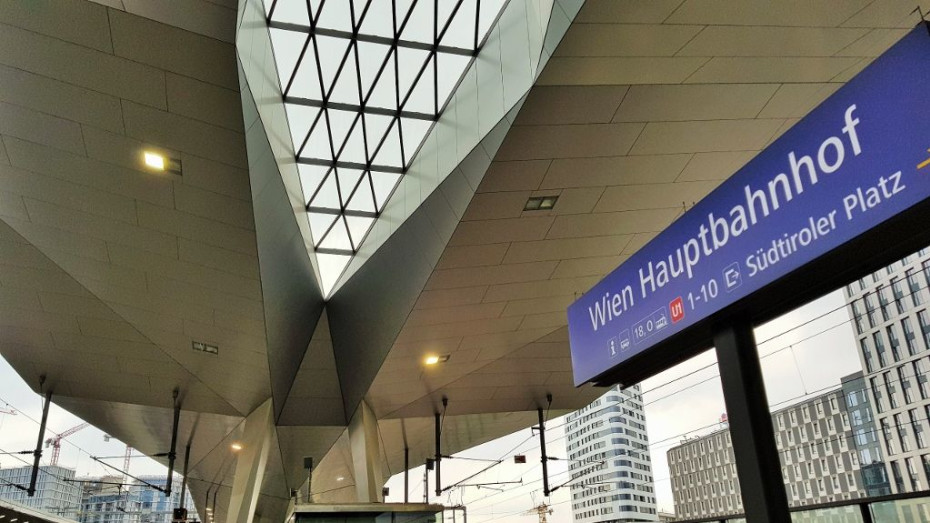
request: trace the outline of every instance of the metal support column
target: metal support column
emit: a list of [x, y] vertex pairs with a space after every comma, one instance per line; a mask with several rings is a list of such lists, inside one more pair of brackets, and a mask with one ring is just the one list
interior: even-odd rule
[[791, 521], [769, 407], [757, 348], [751, 324], [747, 321], [739, 321], [715, 331], [714, 342], [727, 411], [729, 425], [746, 518], [754, 523], [787, 523]]
[[441, 451], [441, 415], [437, 412], [435, 415], [435, 428], [434, 432], [435, 438], [435, 492], [436, 496], [441, 496], [442, 492], [441, 485], [441, 458], [442, 460]]
[[184, 460], [182, 482], [180, 496], [180, 503], [179, 508], [184, 509], [185, 507], [185, 501], [186, 497], [185, 495], [187, 487], [187, 480], [189, 463], [190, 449], [190, 443], [188, 443], [185, 448], [185, 456]]
[[546, 450], [545, 426], [543, 410], [540, 406], [538, 409], [538, 426], [540, 442], [541, 458], [543, 482], [543, 490], [544, 496], [548, 497], [550, 493], [548, 473], [548, 458]]
[[429, 489], [428, 484], [430, 465], [430, 460], [428, 457], [424, 466], [424, 495], [423, 493], [424, 499], [424, 503], [429, 503]]
[[409, 448], [405, 446], [404, 451], [404, 503], [409, 503]]
[[171, 444], [168, 456], [168, 468], [166, 486], [164, 493], [166, 498], [170, 498], [172, 491], [172, 483], [176, 454], [176, 450], [180, 410], [180, 404], [178, 401], [179, 390], [174, 388], [173, 395], [173, 405], [174, 409], [173, 416], [173, 426]]
[[[43, 444], [52, 392], [50, 389], [46, 393], [36, 448], [33, 453], [34, 457], [34, 462], [31, 474], [31, 478], [27, 493], [29, 497], [34, 497], [36, 490], [36, 486], [42, 452], [42, 446]], [[44, 384], [44, 375], [40, 380]]]

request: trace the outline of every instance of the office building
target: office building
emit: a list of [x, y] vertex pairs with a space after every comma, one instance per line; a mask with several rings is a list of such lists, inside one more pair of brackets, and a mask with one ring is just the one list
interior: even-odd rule
[[856, 336], [864, 373], [864, 388], [875, 408], [875, 427], [882, 453], [887, 461], [887, 469], [892, 493], [917, 491], [930, 488], [930, 436], [928, 422], [930, 415], [930, 319], [928, 285], [930, 278], [930, 249], [924, 249], [847, 285], [845, 291], [846, 300]]
[[[87, 480], [82, 504], [81, 523], [171, 523], [174, 509], [180, 507], [181, 493], [181, 480], [176, 478], [172, 484], [172, 495], [168, 497], [154, 487], [164, 488], [167, 479], [163, 476], [142, 476], [127, 485], [118, 485], [123, 478], [106, 476]], [[198, 520], [190, 494], [188, 490], [185, 494], [185, 507], [189, 510], [188, 520]]]
[[82, 491], [79, 483], [75, 482], [75, 470], [55, 465], [57, 466], [41, 466], [37, 478], [35, 495], [30, 498], [22, 487], [27, 487], [31, 480], [32, 466], [24, 466], [0, 469], [0, 498], [16, 503], [20, 505], [65, 518], [77, 520], [81, 504]]
[[[881, 493], [883, 475], [875, 472], [875, 464], [881, 471], [881, 456], [873, 441], [863, 439], [862, 453], [857, 445], [855, 430], [867, 431], [871, 417], [867, 395], [844, 386], [797, 404], [776, 411], [772, 415], [787, 497], [791, 506], [809, 505], [865, 497], [869, 492]], [[741, 513], [743, 505], [730, 434], [722, 419], [722, 428], [707, 435], [690, 439], [667, 451], [676, 514], [680, 517], [693, 518]], [[860, 459], [863, 454], [869, 457], [869, 486], [864, 479]], [[842, 379], [843, 385], [862, 379], [861, 375], [853, 374]], [[847, 402], [847, 392], [854, 395], [852, 408]], [[852, 416], [856, 418], [858, 424], [853, 425]]]
[[640, 386], [623, 389], [616, 387], [589, 405], [566, 417], [566, 450], [568, 454], [571, 482], [571, 497], [573, 518], [576, 523], [603, 523], [649, 521], [658, 521], [654, 489], [653, 475]]

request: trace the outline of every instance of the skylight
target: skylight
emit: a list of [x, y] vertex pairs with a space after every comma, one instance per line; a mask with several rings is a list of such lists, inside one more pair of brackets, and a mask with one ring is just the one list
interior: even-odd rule
[[313, 243], [327, 295], [368, 234], [475, 56], [507, 0], [265, 0], [266, 11]]

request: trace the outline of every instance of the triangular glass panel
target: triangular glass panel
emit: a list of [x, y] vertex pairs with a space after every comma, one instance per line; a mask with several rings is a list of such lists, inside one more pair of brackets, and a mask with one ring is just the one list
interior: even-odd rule
[[[277, 0], [272, 18], [274, 21], [297, 24], [305, 26], [309, 25], [309, 19], [306, 0]], [[266, 8], [269, 12], [273, 0], [266, 0]]]
[[327, 127], [326, 119], [321, 110], [314, 108], [313, 109], [322, 112], [316, 124], [312, 129], [309, 137], [304, 144], [301, 150], [301, 143], [296, 144], [295, 148], [298, 152], [298, 157], [316, 159], [327, 161], [332, 161], [332, 155]]
[[[371, 89], [372, 85], [380, 70], [390, 50], [390, 46], [368, 42], [357, 41], [358, 48], [359, 68], [361, 75], [363, 97], [367, 97]], [[380, 74], [385, 75], [388, 69], [393, 70], [393, 62], [384, 65], [384, 71]]]
[[451, 23], [444, 33], [440, 43], [447, 46], [473, 50], [475, 46], [475, 32], [476, 0], [464, 0], [461, 6], [453, 18]]
[[372, 171], [371, 178], [374, 188], [375, 197], [377, 206], [377, 212], [382, 212], [386, 203], [394, 190], [401, 176], [401, 175], [392, 173], [378, 172]]
[[393, 110], [397, 110], [397, 99], [395, 67], [396, 53], [392, 50], [388, 59], [388, 63], [372, 89], [368, 99], [367, 106], [372, 107], [384, 108]]
[[[413, 83], [430, 54], [429, 52], [425, 50], [400, 47], [397, 51], [399, 63], [399, 77], [400, 100], [403, 101], [413, 86]], [[423, 75], [428, 74], [424, 71]]]
[[360, 120], [355, 126], [344, 145], [342, 150], [339, 154], [339, 160], [345, 162], [350, 162], [364, 164], [368, 162], [365, 149], [365, 130]]
[[322, 213], [308, 212], [308, 221], [315, 247], [319, 246], [321, 240], [338, 216], [334, 214], [326, 214]]
[[411, 158], [415, 155], [427, 134], [433, 122], [421, 120], [402, 118], [402, 122], [404, 149], [405, 157], [409, 164]]
[[358, 184], [359, 181], [362, 177], [363, 171], [354, 169], [344, 168], [337, 168], [336, 171], [339, 184], [340, 195], [342, 203], [341, 207], [345, 207], [345, 202], [347, 202]]
[[371, 0], [370, 5], [361, 26], [360, 33], [368, 35], [379, 36], [390, 38], [394, 37], [393, 18], [391, 0]]
[[374, 203], [371, 183], [369, 180], [370, 173], [366, 175], [347, 204], [346, 209], [350, 210], [370, 212], [376, 212], [376, 208]]
[[355, 250], [357, 250], [374, 223], [375, 219], [368, 217], [346, 216], [346, 220], [349, 234]]
[[478, 25], [479, 37], [479, 45], [490, 31], [502, 8], [507, 0], [483, 0], [480, 4], [480, 8]]
[[[348, 50], [350, 39], [332, 37], [319, 35], [315, 35], [314, 38], [317, 43], [317, 48], [322, 71], [325, 94], [329, 93], [336, 78], [339, 67], [345, 57]], [[329, 2], [325, 5], [329, 6]]]
[[330, 126], [332, 133], [332, 138], [334, 150], [338, 154], [350, 131], [354, 125], [361, 125], [360, 123], [356, 124], [355, 122], [358, 117], [359, 113], [332, 109], [328, 109], [328, 113]]
[[400, 139], [397, 120], [392, 125], [385, 140], [373, 161], [374, 164], [400, 168], [404, 168], [400, 145]]
[[297, 65], [301, 50], [309, 37], [310, 36], [305, 33], [272, 28], [269, 30], [274, 52], [276, 65], [280, 82], [282, 92], [284, 91]]
[[396, 25], [395, 30], [400, 31], [410, 12], [414, 0], [395, 0], [395, 15]]
[[311, 17], [315, 20], [319, 18], [321, 13], [321, 9], [323, 6], [326, 0], [306, 0], [310, 7], [310, 13]]
[[[404, 40], [431, 44], [435, 41], [434, 34], [434, 25], [435, 21], [434, 2], [421, 0], [415, 3], [411, 16], [402, 33], [400, 38]], [[451, 4], [451, 0], [446, 0]]]
[[330, 169], [329, 167], [304, 164], [298, 164], [298, 169], [301, 186], [304, 196], [305, 205], [309, 203], [325, 178]]
[[[286, 94], [289, 96], [314, 100], [322, 100], [322, 95], [320, 79], [313, 49], [311, 43], [308, 48], [298, 66], [296, 74]], [[289, 78], [282, 78], [281, 92], [287, 89]]]
[[471, 57], [444, 53], [438, 53], [438, 91], [439, 109], [442, 111], [469, 64]]
[[316, 255], [320, 272], [323, 291], [327, 297], [344, 271], [352, 257], [353, 256], [347, 255], [331, 254], [318, 252]]
[[425, 70], [412, 90], [409, 97], [403, 105], [403, 110], [436, 115], [436, 107], [434, 95], [434, 66], [435, 62], [431, 57]]
[[[444, 29], [455, 11], [456, 16], [461, 13], [463, 8], [467, 8], [467, 2], [463, 1], [457, 11], [455, 8], [458, 3], [457, 1], [450, 1], [448, 2], [438, 2], [438, 10], [436, 14], [437, 18], [437, 34], [441, 36]], [[473, 21], [475, 17], [471, 17]]]
[[339, 217], [333, 226], [320, 243], [318, 247], [324, 249], [334, 249], [352, 251], [353, 249], [343, 217]]
[[353, 29], [360, 27], [360, 22], [363, 18], [363, 15], [367, 20], [368, 13], [366, 12], [366, 8], [370, 2], [367, 0], [351, 0], [352, 6], [352, 19]]
[[298, 151], [306, 139], [314, 120], [319, 112], [319, 108], [293, 104], [285, 104], [287, 118], [295, 153]]
[[341, 207], [338, 192], [335, 172], [330, 172], [323, 182], [315, 197], [311, 200], [310, 205], [312, 207], [326, 208], [339, 210]]
[[379, 145], [387, 133], [394, 119], [393, 117], [368, 113], [364, 113], [364, 117], [367, 131], [368, 155], [373, 156]]
[[350, 46], [349, 56], [344, 64], [332, 90], [329, 100], [332, 102], [360, 105], [361, 101], [359, 95], [359, 86], [358, 77], [355, 59], [355, 49]]
[[350, 3], [344, 0], [329, 0], [324, 3], [322, 10], [317, 21], [317, 26], [323, 28], [332, 29], [351, 32], [353, 27], [350, 12]]

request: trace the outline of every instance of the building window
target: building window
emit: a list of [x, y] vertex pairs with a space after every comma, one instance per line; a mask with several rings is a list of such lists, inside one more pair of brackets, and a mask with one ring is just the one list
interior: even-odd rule
[[889, 325], [886, 329], [886, 333], [888, 337], [891, 350], [894, 361], [897, 362], [901, 360], [900, 341], [895, 331], [894, 325]]
[[873, 295], [870, 293], [864, 295], [865, 306], [870, 328], [876, 327], [878, 323], [877, 318], [875, 312], [875, 305]]
[[880, 332], [875, 332], [872, 336], [873, 340], [873, 344], [875, 348], [876, 353], [878, 357], [879, 365], [884, 368], [888, 365], [884, 343]]
[[907, 305], [904, 299], [905, 292], [904, 294], [903, 286], [901, 280], [897, 279], [892, 279], [891, 286], [897, 310], [899, 314], [903, 314], [907, 309]]
[[910, 355], [914, 355], [917, 353], [917, 349], [915, 341], [916, 336], [910, 320], [910, 318], [903, 318], [901, 322], [902, 328], [904, 333], [905, 341], [908, 351]]
[[888, 308], [889, 300], [887, 294], [888, 288], [883, 286], [879, 286], [876, 292], [878, 296], [879, 304], [881, 311], [883, 321], [888, 321], [890, 317]]
[[923, 302], [923, 298], [920, 285], [917, 280], [916, 275], [913, 270], [908, 270], [905, 275], [911, 293], [912, 301], [914, 306], [920, 306]]
[[865, 338], [859, 340], [861, 349], [866, 366], [866, 369], [869, 374], [875, 371], [871, 352], [868, 346], [868, 344]]
[[930, 316], [928, 316], [927, 310], [923, 310], [918, 313], [918, 319], [924, 339], [925, 347], [930, 349]]

